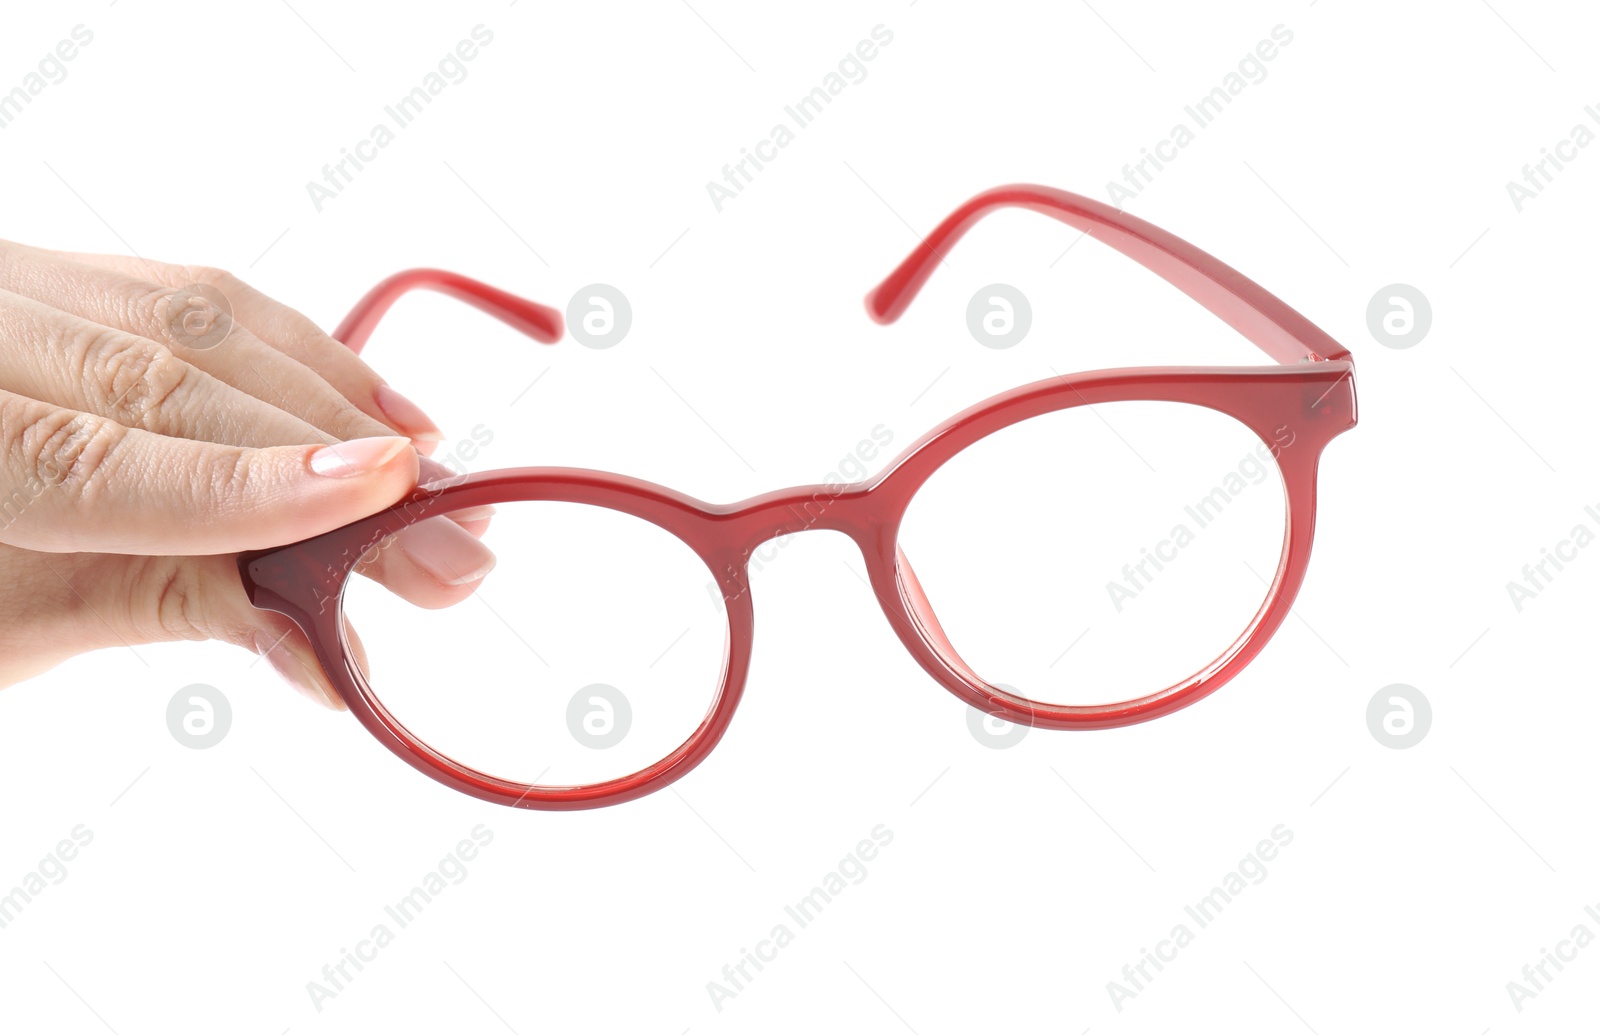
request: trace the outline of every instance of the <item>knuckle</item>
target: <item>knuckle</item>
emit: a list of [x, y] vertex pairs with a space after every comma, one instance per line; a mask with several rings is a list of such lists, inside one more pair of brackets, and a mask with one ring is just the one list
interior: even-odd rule
[[165, 326], [165, 311], [170, 302], [173, 289], [156, 284], [140, 281], [132, 283], [118, 300], [123, 327], [146, 328], [155, 333]]
[[149, 559], [137, 577], [130, 581], [134, 598], [128, 602], [128, 613], [135, 616], [136, 635], [142, 639], [155, 641], [202, 640], [210, 638], [203, 581], [195, 566], [175, 558]]
[[198, 481], [197, 488], [207, 493], [205, 499], [196, 503], [208, 510], [230, 511], [243, 506], [257, 493], [259, 473], [250, 459], [251, 450], [239, 448], [225, 448], [216, 451], [218, 455], [209, 463], [205, 476]]
[[102, 415], [126, 427], [160, 430], [176, 405], [192, 386], [193, 369], [162, 346], [146, 339], [113, 331], [93, 334], [83, 350], [83, 376], [88, 397], [102, 403]]
[[19, 476], [32, 486], [58, 488], [83, 496], [88, 496], [103, 479], [107, 461], [123, 432], [115, 423], [99, 416], [41, 406], [30, 402], [27, 406], [12, 405], [0, 410], [0, 422], [7, 451], [19, 468]]
[[233, 304], [244, 289], [243, 283], [226, 272], [208, 267], [183, 267], [183, 285], [166, 293], [157, 304], [156, 320], [162, 330], [156, 336], [166, 342], [192, 349], [207, 349], [219, 344], [227, 337], [233, 326]]
[[[189, 402], [197, 388], [199, 375], [195, 369], [162, 348], [156, 354], [147, 368], [143, 384], [147, 394], [135, 412], [128, 415], [143, 429], [169, 431], [181, 427], [186, 415], [194, 411]], [[128, 426], [127, 421], [118, 422]]]
[[228, 294], [241, 283], [232, 273], [216, 267], [188, 265], [180, 268], [180, 277], [185, 283], [210, 285]]

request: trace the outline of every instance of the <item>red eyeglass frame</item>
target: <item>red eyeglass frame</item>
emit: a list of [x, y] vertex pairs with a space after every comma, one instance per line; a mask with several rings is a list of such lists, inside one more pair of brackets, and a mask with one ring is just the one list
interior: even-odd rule
[[[932, 677], [970, 706], [1012, 722], [1052, 729], [1096, 729], [1147, 721], [1187, 706], [1220, 688], [1255, 658], [1288, 614], [1306, 571], [1313, 536], [1317, 464], [1325, 444], [1356, 423], [1353, 362], [1348, 351], [1289, 306], [1225, 263], [1152, 224], [1092, 199], [1044, 186], [1014, 184], [978, 194], [945, 219], [865, 300], [871, 319], [887, 324], [900, 316], [953, 243], [983, 216], [999, 208], [1022, 207], [1051, 216], [1105, 242], [1164, 277], [1261, 347], [1279, 366], [1127, 368], [1072, 374], [1017, 387], [969, 408], [922, 436], [873, 479], [839, 487], [812, 485], [780, 490], [732, 504], [709, 504], [662, 486], [622, 475], [574, 468], [522, 467], [459, 476], [426, 459], [421, 484], [406, 500], [363, 520], [299, 543], [240, 555], [238, 564], [245, 589], [253, 605], [285, 615], [305, 633], [322, 668], [355, 716], [378, 740], [418, 770], [459, 791], [500, 804], [550, 811], [615, 805], [664, 788], [694, 769], [718, 743], [738, 706], [750, 662], [754, 619], [746, 562], [757, 547], [776, 536], [811, 529], [842, 531], [859, 545], [879, 604], [906, 648]], [[977, 676], [948, 642], [896, 540], [900, 521], [916, 490], [946, 461], [977, 440], [1019, 421], [1068, 407], [1126, 400], [1184, 402], [1226, 413], [1270, 443], [1289, 429], [1297, 448], [1276, 453], [1288, 505], [1284, 547], [1267, 596], [1251, 623], [1211, 664], [1185, 681], [1141, 698], [1100, 706], [1050, 705], [1022, 698]], [[728, 626], [722, 687], [698, 729], [665, 759], [629, 775], [587, 786], [520, 785], [463, 765], [421, 742], [390, 714], [355, 664], [344, 638], [342, 591], [358, 559], [388, 538], [423, 518], [465, 508], [524, 500], [558, 501], [607, 507], [651, 522], [678, 537], [702, 558], [723, 590]], [[361, 299], [333, 334], [358, 353], [390, 304], [408, 291], [427, 288], [453, 296], [548, 344], [561, 338], [563, 317], [556, 311], [451, 272], [418, 268], [390, 276]]]

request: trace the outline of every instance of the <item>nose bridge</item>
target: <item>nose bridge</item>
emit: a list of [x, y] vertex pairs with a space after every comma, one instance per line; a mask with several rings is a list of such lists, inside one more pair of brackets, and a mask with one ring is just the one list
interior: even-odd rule
[[863, 487], [814, 484], [776, 491], [735, 505], [730, 516], [737, 528], [737, 550], [746, 556], [764, 543], [779, 537], [805, 531], [823, 529], [838, 530], [859, 540], [862, 530], [871, 523], [865, 512], [869, 492]]

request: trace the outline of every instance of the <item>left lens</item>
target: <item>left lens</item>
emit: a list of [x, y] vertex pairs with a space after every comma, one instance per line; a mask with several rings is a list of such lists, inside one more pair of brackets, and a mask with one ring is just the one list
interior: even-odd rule
[[1294, 447], [1292, 434], [1269, 444], [1231, 416], [1203, 407], [1165, 402], [1125, 401], [1075, 406], [1023, 420], [973, 443], [935, 471], [913, 497], [899, 529], [899, 574], [904, 592], [951, 666], [1041, 704], [1091, 706], [1137, 699], [1171, 688], [1202, 672], [1236, 643], [1262, 608], [1283, 549], [1288, 512], [1276, 454]]

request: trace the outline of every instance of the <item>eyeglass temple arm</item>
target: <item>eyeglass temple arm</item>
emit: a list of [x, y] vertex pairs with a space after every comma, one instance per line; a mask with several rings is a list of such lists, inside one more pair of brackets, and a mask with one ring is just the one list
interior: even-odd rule
[[331, 335], [358, 354], [378, 323], [395, 301], [410, 291], [424, 289], [436, 291], [468, 304], [544, 343], [555, 343], [563, 334], [563, 320], [560, 312], [461, 275], [440, 269], [416, 268], [397, 273], [380, 282], [358, 301]]
[[996, 209], [1020, 207], [1043, 213], [1100, 239], [1166, 279], [1230, 325], [1279, 363], [1290, 365], [1319, 360], [1348, 360], [1349, 352], [1287, 304], [1222, 261], [1166, 231], [1104, 203], [1058, 189], [1038, 185], [1016, 184], [988, 190], [973, 197], [939, 224], [897, 268], [865, 298], [870, 317], [881, 325], [893, 322], [904, 312], [949, 248], [979, 220]]

